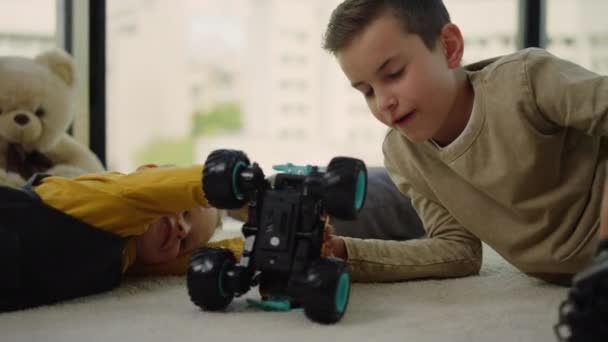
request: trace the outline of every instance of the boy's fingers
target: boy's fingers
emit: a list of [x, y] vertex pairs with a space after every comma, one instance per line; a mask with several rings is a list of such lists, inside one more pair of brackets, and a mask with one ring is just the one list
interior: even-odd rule
[[341, 238], [334, 235], [332, 235], [324, 242], [323, 247], [324, 256], [332, 256], [344, 259], [346, 259], [344, 242]]
[[332, 254], [332, 252], [331, 239], [326, 239], [323, 243], [321, 249], [321, 255], [325, 257], [333, 255]]

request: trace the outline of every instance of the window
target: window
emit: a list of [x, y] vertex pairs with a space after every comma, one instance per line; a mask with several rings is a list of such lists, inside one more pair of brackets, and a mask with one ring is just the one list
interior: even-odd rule
[[546, 13], [547, 50], [560, 57], [574, 62], [599, 73], [608, 74], [608, 25], [605, 24], [604, 15], [608, 9], [608, 3], [604, 0], [581, 0], [577, 1], [563, 0], [547, 0], [546, 7]]
[[[321, 50], [321, 39], [331, 12], [341, 0], [180, 0], [107, 0], [108, 73], [107, 77], [107, 135], [108, 169], [130, 171], [139, 164], [155, 162], [185, 164], [203, 162], [210, 151], [219, 148], [236, 148], [244, 151], [267, 170], [274, 164], [288, 162], [326, 165], [334, 155], [348, 155], [361, 158], [369, 165], [382, 165], [381, 143], [387, 129], [370, 115], [362, 96], [353, 90], [332, 56]], [[445, 0], [454, 21], [462, 28], [466, 42], [465, 63], [515, 51], [518, 0]]]
[[465, 49], [463, 65], [481, 60], [514, 52], [518, 49], [517, 42], [519, 6], [519, 0], [443, 0], [450, 13], [452, 21], [460, 27], [465, 41]]
[[57, 45], [56, 34], [56, 4], [54, 0], [2, 0], [2, 9], [0, 12], [0, 55], [14, 55], [32, 57]]

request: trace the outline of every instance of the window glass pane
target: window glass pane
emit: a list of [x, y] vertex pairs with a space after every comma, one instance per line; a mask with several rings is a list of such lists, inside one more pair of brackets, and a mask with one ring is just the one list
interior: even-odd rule
[[[381, 145], [386, 129], [369, 112], [362, 96], [352, 88], [332, 56], [321, 50], [321, 38], [331, 12], [341, 0], [129, 0], [108, 0], [108, 100], [108, 168], [127, 172], [144, 163], [172, 163], [183, 164], [203, 162], [209, 151], [218, 148], [240, 148], [267, 170], [271, 165], [286, 162], [326, 165], [334, 155], [347, 155], [361, 158], [369, 165], [382, 165]], [[454, 20], [461, 26], [466, 38], [465, 62], [515, 51], [516, 0], [446, 0]], [[502, 13], [498, 19], [486, 13]]]
[[518, 48], [517, 43], [519, 0], [443, 0], [450, 14], [452, 21], [460, 27], [465, 41], [465, 50], [463, 64], [472, 63], [481, 60], [514, 52]]
[[32, 57], [57, 45], [55, 36], [56, 28], [56, 0], [2, 0], [0, 14], [0, 55], [15, 55]]
[[608, 1], [602, 0], [580, 0], [576, 1], [566, 0], [547, 0], [547, 50], [560, 57], [574, 62], [592, 70], [604, 74], [608, 73], [608, 27], [605, 20], [605, 14], [608, 10]]

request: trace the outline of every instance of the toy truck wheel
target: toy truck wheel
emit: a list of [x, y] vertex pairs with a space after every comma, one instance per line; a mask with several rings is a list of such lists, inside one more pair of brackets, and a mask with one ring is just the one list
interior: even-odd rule
[[335, 157], [329, 163], [326, 174], [324, 175], [326, 187], [325, 191], [324, 204], [329, 214], [338, 218], [347, 220], [354, 219], [359, 211], [362, 207], [365, 199], [367, 184], [367, 171], [365, 165], [361, 160], [347, 157]]
[[204, 165], [203, 174], [203, 189], [208, 202], [214, 207], [224, 209], [237, 209], [243, 207], [247, 201], [246, 195], [239, 187], [238, 179], [240, 171], [248, 167], [251, 163], [243, 151], [222, 149], [213, 151], [208, 157]]
[[589, 266], [575, 276], [567, 298], [559, 307], [559, 322], [553, 327], [559, 341], [570, 342], [587, 341], [591, 342], [608, 340], [608, 327], [605, 323], [608, 312], [608, 238], [600, 241], [597, 255]]
[[193, 255], [189, 267], [187, 274], [187, 283], [188, 291], [191, 301], [203, 310], [212, 311], [222, 310], [232, 301], [234, 294], [225, 290], [224, 282], [226, 273], [233, 268], [236, 259], [230, 250], [222, 248], [203, 248]]
[[344, 263], [334, 258], [322, 258], [311, 266], [306, 277], [309, 282], [308, 294], [306, 296], [304, 302], [304, 308], [306, 316], [312, 320], [320, 323], [329, 324], [338, 322], [343, 316], [346, 310], [350, 294], [351, 283], [349, 274]]

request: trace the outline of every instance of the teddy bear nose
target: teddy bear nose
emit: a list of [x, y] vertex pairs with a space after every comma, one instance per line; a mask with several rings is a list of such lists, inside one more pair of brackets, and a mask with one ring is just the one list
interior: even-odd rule
[[29, 123], [29, 117], [21, 112], [14, 117], [14, 121], [18, 124], [22, 126], [27, 125], [25, 124]]

